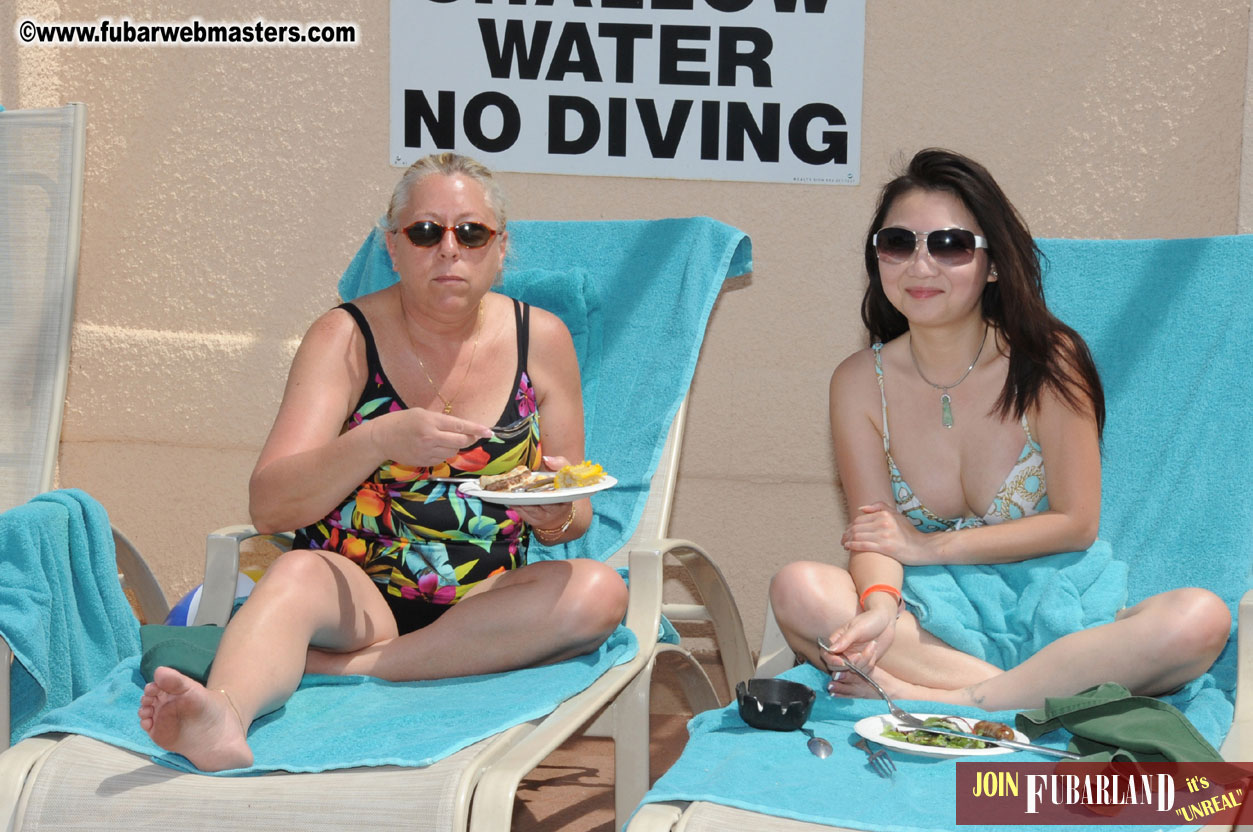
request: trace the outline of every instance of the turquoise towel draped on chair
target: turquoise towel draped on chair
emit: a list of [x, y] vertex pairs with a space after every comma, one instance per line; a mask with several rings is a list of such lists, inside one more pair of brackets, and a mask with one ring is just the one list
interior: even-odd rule
[[[401, 695], [396, 686], [317, 677], [275, 716], [275, 724], [305, 722], [320, 749], [311, 773], [295, 777], [210, 777], [147, 764], [149, 759], [81, 736], [27, 738], [0, 760], [0, 771], [21, 771], [6, 782], [31, 778], [10, 794], [0, 781], [0, 817], [7, 810], [19, 828], [167, 829], [174, 824], [165, 807], [179, 805], [182, 828], [202, 812], [215, 829], [251, 829], [269, 825], [335, 829], [399, 826], [415, 829], [507, 829], [518, 781], [553, 749], [603, 711], [615, 740], [616, 800], [621, 822], [647, 788], [648, 688], [660, 617], [661, 559], [676, 543], [665, 539], [681, 437], [683, 407], [710, 311], [725, 279], [749, 270], [751, 245], [743, 232], [707, 218], [587, 223], [513, 223], [503, 291], [548, 308], [568, 322], [582, 370], [588, 454], [619, 479], [620, 485], [595, 497], [597, 522], [583, 539], [547, 556], [587, 555], [630, 566], [631, 599], [624, 627], [597, 653], [573, 663], [596, 671], [547, 715], [530, 712], [534, 691], [554, 689], [545, 675], [571, 669], [550, 667], [474, 679], [408, 683], [403, 692], [429, 696], [407, 708], [412, 718], [387, 724], [387, 733], [417, 732], [441, 718], [437, 697], [485, 696], [513, 716], [485, 740], [483, 727], [453, 714], [446, 723], [471, 723], [449, 746], [462, 749], [420, 770], [389, 766], [429, 762], [422, 735], [400, 752], [369, 759], [371, 715], [382, 712]], [[136, 668], [125, 664], [83, 701], [133, 718]], [[347, 298], [369, 289], [363, 279], [394, 280], [383, 250], [370, 237], [351, 266], [340, 289]], [[222, 585], [233, 588], [239, 540], [252, 530], [236, 529], [209, 536], [211, 560], [224, 551], [229, 573]], [[327, 701], [343, 701], [346, 693], [362, 717], [346, 726], [320, 712]], [[274, 748], [267, 769], [302, 770], [300, 747]], [[44, 721], [47, 730], [73, 730], [72, 714], [63, 708]], [[344, 792], [404, 795], [396, 801], [344, 802]], [[200, 610], [215, 607], [216, 583], [207, 574]], [[366, 764], [385, 766], [382, 770], [338, 768]], [[107, 728], [119, 731], [131, 723], [116, 719]], [[338, 729], [356, 726], [347, 738]]]
[[67, 705], [100, 682], [119, 661], [139, 653], [139, 625], [118, 582], [113, 540], [107, 514], [99, 503], [80, 489], [47, 492], [0, 515], [0, 634], [13, 650], [11, 709], [12, 735], [17, 739], [53, 709]]

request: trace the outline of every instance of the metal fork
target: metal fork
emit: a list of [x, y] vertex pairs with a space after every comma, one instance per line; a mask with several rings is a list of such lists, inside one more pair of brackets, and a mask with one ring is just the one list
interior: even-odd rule
[[[841, 669], [851, 671], [870, 684], [884, 701], [892, 715], [900, 721], [902, 725], [935, 733], [934, 729], [927, 726], [921, 719], [897, 706], [887, 693], [865, 672], [851, 663], [844, 661]], [[1033, 752], [1070, 759], [1079, 759], [1080, 755], [1073, 752], [1011, 740], [1001, 740], [979, 737], [982, 741], [1004, 747]], [[969, 721], [965, 717], [950, 716], [945, 719], [961, 721], [969, 725]], [[817, 644], [825, 651], [830, 652], [830, 649], [820, 637]], [[965, 733], [970, 734], [974, 729], [968, 729]]]
[[[881, 687], [866, 673], [852, 663], [845, 661], [838, 670], [848, 670], [856, 674], [873, 687], [886, 704], [891, 714], [904, 724], [914, 728], [921, 728], [924, 724], [922, 720], [899, 707]], [[823, 639], [819, 638], [816, 643], [825, 651], [831, 652], [830, 648]]]
[[493, 433], [497, 438], [504, 439], [509, 439], [521, 434], [530, 428], [530, 423], [538, 418], [538, 411], [533, 411], [532, 413], [506, 426], [496, 426], [491, 429]]
[[867, 761], [872, 770], [882, 778], [891, 779], [896, 769], [894, 762], [888, 754], [886, 749], [873, 750], [868, 741], [863, 738], [853, 744], [867, 753]]

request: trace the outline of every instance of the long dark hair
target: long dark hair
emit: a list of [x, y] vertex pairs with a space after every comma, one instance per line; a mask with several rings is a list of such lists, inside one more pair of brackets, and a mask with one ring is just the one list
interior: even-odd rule
[[1009, 348], [1009, 373], [994, 410], [1002, 417], [1020, 419], [1027, 409], [1037, 404], [1044, 388], [1051, 387], [1072, 410], [1083, 413], [1090, 405], [1100, 433], [1106, 420], [1103, 388], [1089, 349], [1079, 334], [1054, 316], [1045, 304], [1041, 276], [1041, 254], [1024, 221], [988, 171], [980, 164], [955, 152], [933, 148], [916, 153], [905, 172], [884, 185], [865, 242], [865, 260], [869, 281], [860, 309], [871, 343], [886, 342], [909, 330], [908, 320], [890, 303], [883, 289], [872, 239], [897, 199], [914, 190], [950, 193], [960, 200], [976, 220], [988, 242], [987, 256], [997, 267], [998, 279], [984, 285], [980, 307], [984, 319], [997, 327]]

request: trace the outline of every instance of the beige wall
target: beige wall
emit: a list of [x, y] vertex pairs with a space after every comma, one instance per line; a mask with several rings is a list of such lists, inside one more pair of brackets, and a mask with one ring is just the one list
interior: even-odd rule
[[1244, 106], [1244, 135], [1241, 159], [1238, 229], [1239, 233], [1253, 233], [1253, 9], [1250, 9], [1250, 25], [1247, 31], [1249, 48], [1248, 48]]
[[[715, 552], [731, 582], [754, 643], [760, 637], [767, 581], [778, 565], [797, 557], [837, 557], [844, 512], [836, 489], [827, 422], [826, 383], [837, 360], [863, 343], [858, 317], [861, 236], [878, 188], [898, 160], [925, 146], [945, 144], [988, 164], [1039, 235], [1137, 237], [1225, 234], [1242, 227], [1241, 198], [1251, 187], [1241, 173], [1250, 33], [1248, 3], [1231, 0], [1068, 0], [1063, 4], [1017, 0], [872, 0], [868, 3], [861, 186], [839, 188], [506, 174], [514, 218], [585, 219], [710, 214], [751, 234], [757, 271], [719, 299], [692, 391], [689, 432], [671, 531]], [[202, 3], [18, 0], [0, 5], [0, 102], [11, 108], [88, 103], [87, 177], [77, 318], [60, 462], [60, 484], [91, 491], [151, 560], [168, 594], [178, 596], [198, 580], [205, 531], [246, 518], [246, 480], [280, 395], [287, 359], [307, 323], [335, 301], [335, 281], [384, 203], [398, 172], [387, 164], [388, 14], [385, 2], [237, 2], [212, 4], [214, 20], [355, 21], [362, 37], [356, 48], [17, 48], [10, 34], [16, 20], [178, 20], [207, 13]]]

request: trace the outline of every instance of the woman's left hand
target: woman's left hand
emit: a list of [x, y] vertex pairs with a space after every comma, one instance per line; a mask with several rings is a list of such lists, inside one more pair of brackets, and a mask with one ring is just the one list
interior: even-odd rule
[[841, 538], [841, 544], [848, 552], [876, 552], [892, 558], [904, 565], [924, 565], [934, 561], [928, 544], [931, 537], [916, 530], [906, 517], [882, 501], [858, 508], [860, 514], [849, 524]]
[[[540, 529], [555, 529], [561, 527], [571, 515], [572, 502], [562, 502], [540, 505], [520, 505], [512, 507], [521, 520], [531, 526], [533, 530]], [[555, 471], [571, 463], [563, 456], [543, 456], [543, 463], [546, 470]]]

